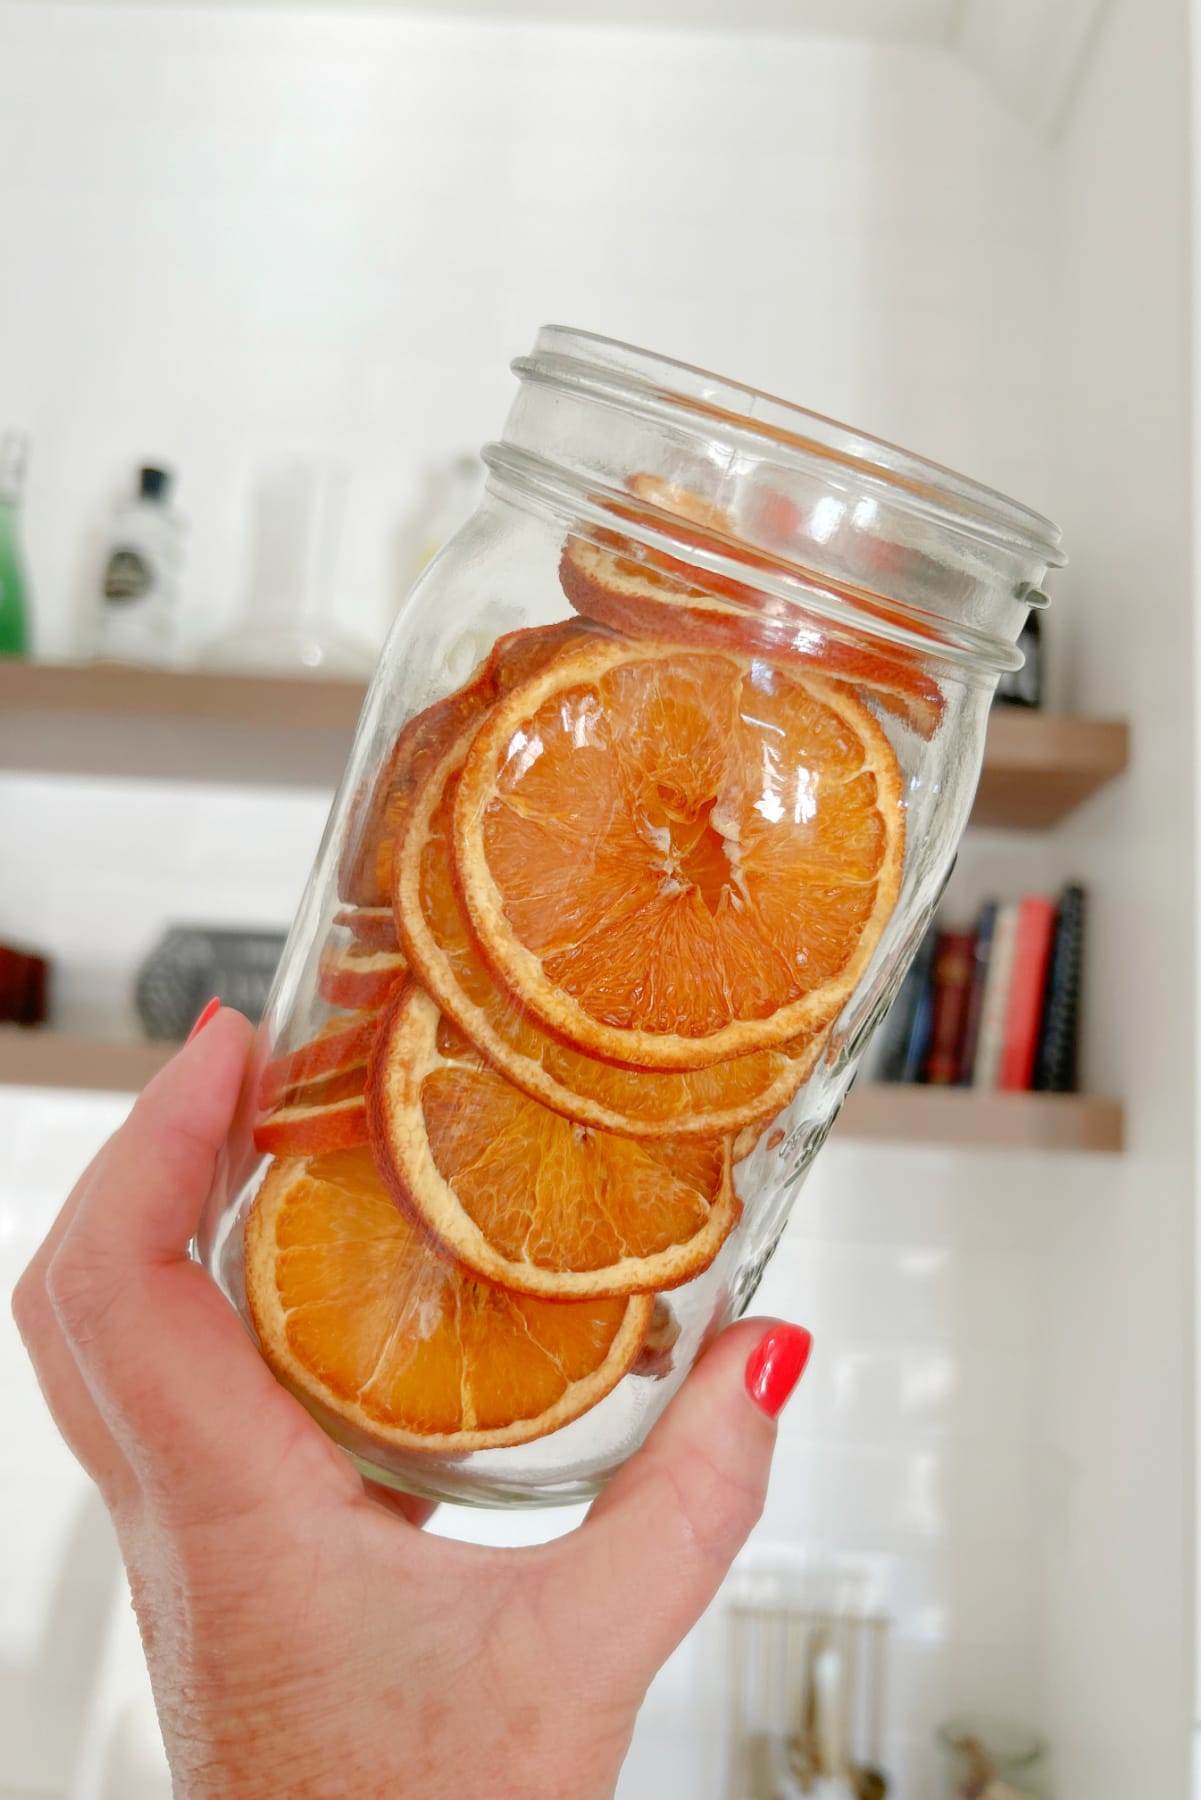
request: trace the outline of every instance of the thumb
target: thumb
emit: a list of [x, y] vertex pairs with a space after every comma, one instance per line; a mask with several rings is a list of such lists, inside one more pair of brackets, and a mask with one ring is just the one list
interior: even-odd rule
[[813, 1340], [803, 1327], [758, 1319], [730, 1328], [710, 1348], [640, 1450], [619, 1472], [577, 1533], [560, 1541], [564, 1554], [576, 1561], [569, 1584], [594, 1629], [619, 1648], [627, 1670], [645, 1685], [709, 1605], [762, 1511], [776, 1438], [776, 1418], [804, 1371]]

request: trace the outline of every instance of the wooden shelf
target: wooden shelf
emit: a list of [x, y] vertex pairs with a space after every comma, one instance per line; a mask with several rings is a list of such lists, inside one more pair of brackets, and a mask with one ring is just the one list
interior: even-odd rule
[[[356, 682], [0, 662], [0, 769], [332, 787], [340, 775], [365, 690]], [[984, 766], [972, 822], [982, 826], [1035, 830], [1053, 826], [1127, 767], [1128, 727], [1120, 721], [1091, 720], [996, 708], [990, 722]]]
[[[851, 1091], [836, 1128], [837, 1137], [963, 1148], [1119, 1152], [1124, 1146], [1124, 1113], [1118, 1103], [1086, 1096], [975, 1094], [966, 1090], [867, 1085]], [[133, 1093], [141, 1088], [174, 1052], [174, 1044], [148, 1041], [111, 1041], [70, 1036], [47, 1030], [0, 1027], [0, 1085]]]
[[1054, 715], [1008, 707], [995, 707], [990, 718], [984, 763], [972, 816], [972, 825], [1032, 830], [1052, 827], [1128, 767], [1129, 731], [1125, 722]]
[[963, 1148], [1118, 1153], [1124, 1148], [1124, 1113], [1120, 1103], [1090, 1096], [1022, 1093], [975, 1093], [967, 1089], [895, 1085], [868, 1085], [852, 1089], [835, 1130], [838, 1137]]
[[72, 1036], [46, 1029], [0, 1026], [0, 1084], [106, 1092], [138, 1092], [179, 1047], [172, 1043], [143, 1040], [110, 1040]]
[[0, 767], [52, 773], [332, 787], [341, 774], [366, 688], [354, 681], [16, 662], [0, 659]]

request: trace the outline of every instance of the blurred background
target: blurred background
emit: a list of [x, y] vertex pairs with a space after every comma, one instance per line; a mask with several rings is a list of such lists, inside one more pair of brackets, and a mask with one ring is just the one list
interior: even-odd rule
[[[1050, 1800], [1183, 1800], [1192, 1788], [1195, 1653], [1196, 723], [1201, 678], [1194, 652], [1192, 46], [1188, 0], [479, 0], [451, 6], [0, 0], [0, 650], [0, 1110], [0, 1269], [10, 1286], [84, 1163], [218, 975], [250, 1004], [301, 893], [370, 666], [411, 577], [471, 506], [514, 387], [507, 365], [550, 319], [641, 343], [846, 419], [1009, 491], [1062, 523], [1070, 557], [1036, 651], [1042, 678], [990, 738], [992, 800], [964, 842], [942, 925], [975, 945], [985, 904], [1078, 887], [1088, 900], [1078, 1059], [1056, 1104], [1032, 1095], [935, 1094], [917, 1003], [885, 1088], [855, 1097], [801, 1198], [760, 1300], [815, 1331], [814, 1366], [785, 1421], [766, 1515], [726, 1593], [652, 1689], [620, 1799], [756, 1800], [774, 1794], [737, 1746], [801, 1718], [813, 1618], [861, 1683], [864, 1751], [906, 1800], [980, 1795], [984, 1778], [939, 1740], [978, 1737], [1009, 1790]], [[0, 1330], [0, 1798], [138, 1800], [169, 1793], [115, 1547], [98, 1503], [45, 1416], [6, 1312]], [[575, 1516], [442, 1516], [438, 1530], [506, 1541], [567, 1528]], [[265, 678], [241, 712], [214, 670]], [[97, 659], [141, 664], [137, 677], [101, 680]]]

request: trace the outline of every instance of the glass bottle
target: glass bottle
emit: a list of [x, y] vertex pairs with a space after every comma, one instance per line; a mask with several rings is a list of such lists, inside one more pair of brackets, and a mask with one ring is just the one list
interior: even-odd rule
[[27, 657], [31, 651], [30, 596], [20, 530], [20, 510], [27, 460], [28, 441], [21, 434], [9, 433], [0, 440], [0, 656]]
[[198, 657], [204, 666], [245, 673], [318, 676], [347, 679], [367, 679], [374, 663], [373, 648], [341, 625], [335, 574], [347, 483], [341, 468], [316, 460], [293, 459], [274, 463], [263, 472], [256, 493], [251, 577], [243, 614], [230, 629], [203, 646]]

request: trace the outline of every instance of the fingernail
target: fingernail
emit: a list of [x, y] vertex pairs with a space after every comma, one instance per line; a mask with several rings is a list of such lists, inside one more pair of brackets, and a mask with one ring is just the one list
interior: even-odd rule
[[217, 1014], [221, 1006], [220, 998], [214, 997], [206, 1005], [196, 1020], [186, 1040], [189, 1044]]
[[784, 1324], [774, 1328], [761, 1340], [748, 1359], [745, 1376], [747, 1391], [757, 1406], [773, 1420], [779, 1415], [799, 1381], [808, 1361], [812, 1345], [812, 1336], [808, 1330], [792, 1324]]

